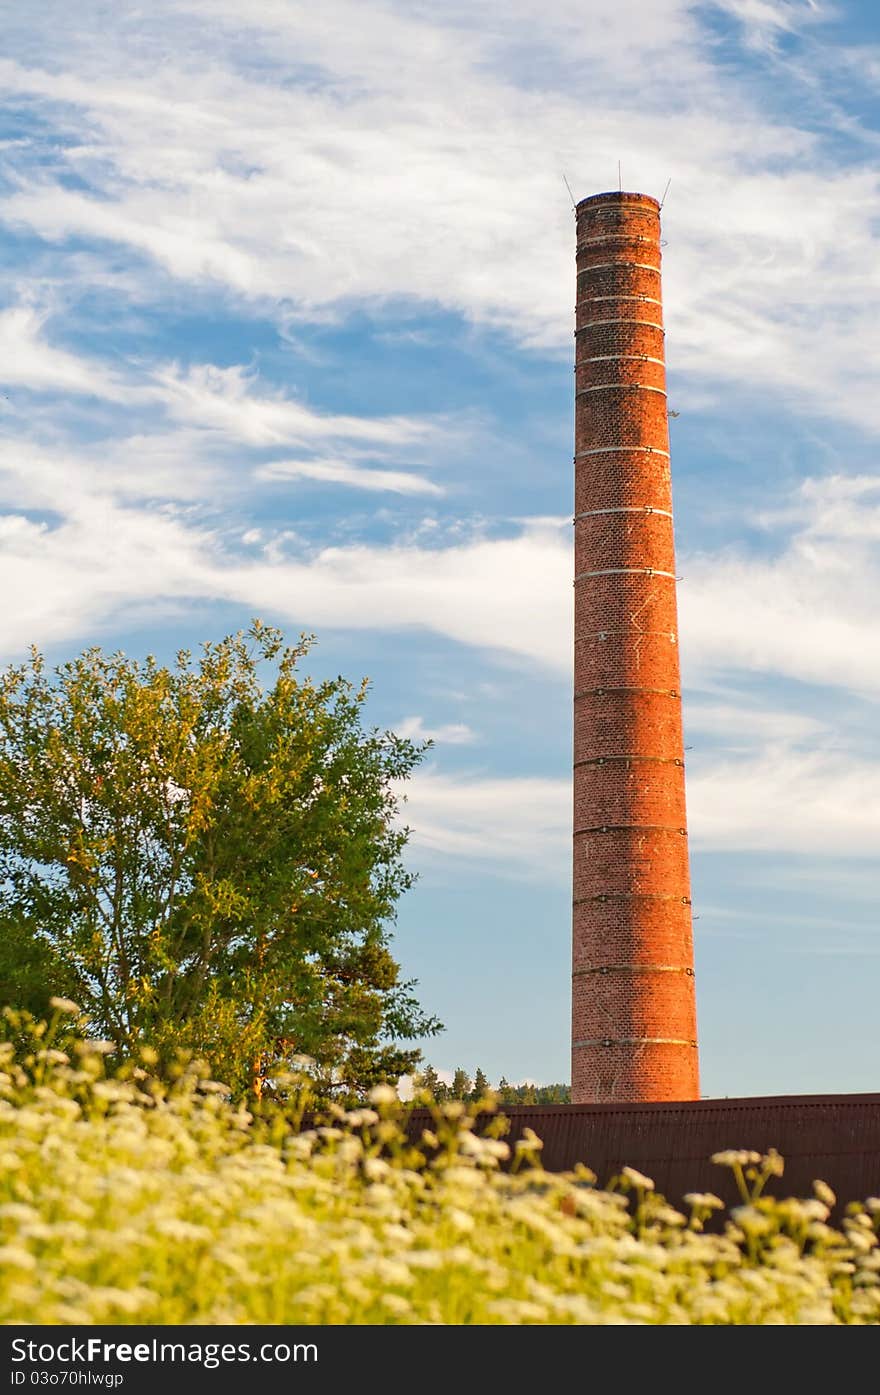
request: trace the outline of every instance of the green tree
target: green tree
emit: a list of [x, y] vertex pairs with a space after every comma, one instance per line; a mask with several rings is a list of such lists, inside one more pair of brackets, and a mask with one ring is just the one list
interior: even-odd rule
[[296, 1055], [312, 1058], [322, 1091], [349, 1093], [412, 1069], [420, 1052], [404, 1044], [439, 1030], [439, 1022], [423, 1013], [389, 950], [389, 928], [399, 896], [413, 881], [401, 862], [409, 831], [397, 822], [397, 783], [408, 776], [425, 748], [360, 725], [367, 684], [356, 689], [342, 678], [314, 683], [296, 672], [312, 640], [286, 648], [280, 633], [255, 621], [249, 630], [205, 646], [199, 661], [183, 650], [171, 668], [93, 649], [48, 673], [40, 653], [0, 674], [0, 1000], [34, 1009], [53, 992], [73, 997], [123, 1053], [147, 1041], [169, 1059], [179, 1046], [198, 1052], [234, 1087], [258, 1089]]
[[477, 1067], [474, 1078], [471, 1094], [472, 1100], [478, 1101], [484, 1097], [491, 1089], [490, 1083], [487, 1077], [480, 1067]]
[[451, 1098], [461, 1100], [466, 1100], [471, 1093], [472, 1085], [471, 1080], [468, 1074], [463, 1068], [460, 1067], [455, 1070], [449, 1092]]
[[547, 1105], [571, 1103], [570, 1085], [562, 1083], [544, 1085], [524, 1084], [517, 1086], [512, 1085], [502, 1076], [497, 1088], [499, 1099], [502, 1104], [523, 1105]]
[[426, 1094], [435, 1101], [440, 1101], [449, 1098], [449, 1088], [446, 1083], [441, 1080], [433, 1066], [428, 1063], [414, 1077], [414, 1086], [415, 1090]]
[[58, 957], [51, 942], [37, 933], [34, 925], [14, 922], [8, 923], [0, 922], [0, 1006], [13, 1006], [23, 1009], [38, 1019], [47, 1019], [51, 1013], [50, 998], [54, 995], [67, 996], [76, 991], [77, 978]]

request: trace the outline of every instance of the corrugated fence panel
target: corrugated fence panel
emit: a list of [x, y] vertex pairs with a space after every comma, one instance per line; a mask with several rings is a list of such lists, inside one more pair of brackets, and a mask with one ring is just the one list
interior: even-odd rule
[[[777, 1150], [785, 1159], [784, 1177], [772, 1180], [767, 1189], [777, 1195], [810, 1195], [813, 1180], [820, 1177], [834, 1189], [841, 1202], [880, 1194], [880, 1094], [766, 1097], [636, 1105], [505, 1106], [502, 1111], [511, 1123], [507, 1141], [515, 1141], [528, 1126], [543, 1140], [542, 1161], [549, 1171], [569, 1170], [580, 1161], [593, 1169], [601, 1185], [628, 1163], [652, 1177], [658, 1190], [677, 1203], [687, 1191], [712, 1190], [732, 1204], [739, 1200], [730, 1170], [711, 1163], [711, 1154], [726, 1149]], [[412, 1114], [411, 1128], [416, 1136], [430, 1119], [420, 1109]]]

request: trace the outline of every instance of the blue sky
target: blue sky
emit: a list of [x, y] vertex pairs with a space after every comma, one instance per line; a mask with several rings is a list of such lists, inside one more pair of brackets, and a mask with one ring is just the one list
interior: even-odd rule
[[0, 660], [16, 660], [33, 641], [58, 660], [91, 643], [164, 657], [260, 618], [319, 637], [310, 670], [372, 679], [371, 721], [436, 743], [408, 792], [409, 860], [421, 879], [400, 907], [397, 955], [448, 1030], [427, 1048], [434, 1065], [543, 1081], [569, 1078], [573, 218], [562, 175], [579, 198], [618, 185], [667, 197], [662, 216], [672, 439], [703, 1089], [708, 1096], [877, 1089], [880, 881], [880, 616], [880, 334], [880, 22], [873, 4], [795, 0], [488, 0], [430, 5], [420, 0], [152, 0], [150, 7], [46, 0], [8, 9], [0, 71], [0, 349], [5, 372], [0, 405]]

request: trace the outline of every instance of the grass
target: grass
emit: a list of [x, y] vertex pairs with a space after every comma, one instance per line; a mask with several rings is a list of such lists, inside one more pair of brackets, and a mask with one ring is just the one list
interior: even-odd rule
[[650, 1180], [629, 1167], [604, 1191], [587, 1168], [553, 1175], [540, 1169], [540, 1141], [528, 1133], [511, 1159], [499, 1118], [490, 1136], [477, 1136], [468, 1108], [454, 1101], [438, 1107], [419, 1148], [406, 1141], [404, 1110], [390, 1086], [374, 1090], [368, 1107], [336, 1113], [321, 1128], [301, 1128], [301, 1081], [289, 1080], [290, 1105], [258, 1117], [230, 1103], [227, 1091], [192, 1064], [170, 1085], [151, 1076], [152, 1056], [112, 1073], [102, 1044], [76, 1040], [60, 1050], [63, 1010], [48, 1024], [31, 1024], [19, 1046], [0, 1044], [0, 1321], [7, 1323], [312, 1324], [863, 1324], [880, 1322], [880, 1198], [851, 1203], [838, 1227], [828, 1222], [834, 1198], [821, 1181], [810, 1198], [775, 1200], [763, 1195], [764, 1182], [784, 1166], [778, 1155], [732, 1152], [715, 1156], [736, 1175], [744, 1200], [708, 1232], [703, 1223], [723, 1205], [712, 1194], [692, 1194], [681, 1212], [656, 1193]]

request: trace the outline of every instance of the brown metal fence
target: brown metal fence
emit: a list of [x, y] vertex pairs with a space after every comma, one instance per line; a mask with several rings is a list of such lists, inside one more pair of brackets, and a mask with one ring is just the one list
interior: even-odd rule
[[[715, 1099], [678, 1103], [614, 1104], [501, 1107], [511, 1126], [506, 1140], [514, 1142], [528, 1126], [543, 1140], [542, 1162], [549, 1171], [565, 1171], [580, 1161], [590, 1167], [603, 1185], [627, 1163], [650, 1176], [660, 1192], [676, 1203], [688, 1191], [711, 1190], [733, 1205], [739, 1198], [730, 1171], [711, 1162], [711, 1154], [726, 1149], [778, 1150], [785, 1160], [784, 1177], [769, 1182], [767, 1190], [776, 1195], [810, 1195], [813, 1179], [822, 1179], [832, 1187], [841, 1203], [880, 1194], [880, 1094], [851, 1094]], [[431, 1118], [424, 1110], [414, 1110], [409, 1127], [416, 1136]]]

